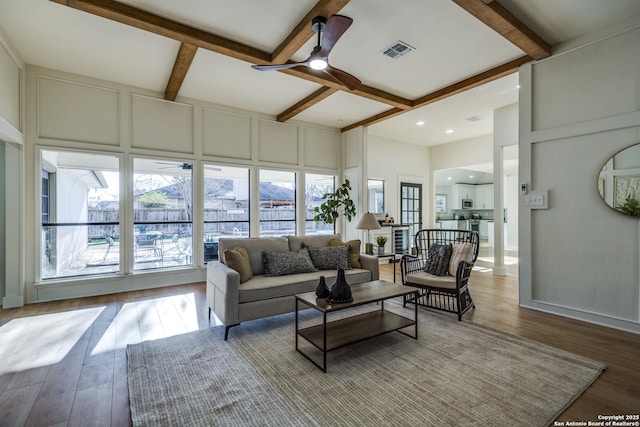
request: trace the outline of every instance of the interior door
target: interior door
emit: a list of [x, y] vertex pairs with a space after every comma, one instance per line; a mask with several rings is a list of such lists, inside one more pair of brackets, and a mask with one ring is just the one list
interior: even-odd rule
[[400, 187], [400, 193], [401, 197], [400, 204], [401, 224], [409, 226], [410, 241], [422, 226], [422, 184], [401, 182]]

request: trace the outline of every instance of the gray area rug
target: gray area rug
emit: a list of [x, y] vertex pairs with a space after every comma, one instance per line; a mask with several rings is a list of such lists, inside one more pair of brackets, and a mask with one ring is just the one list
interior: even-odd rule
[[[327, 354], [328, 372], [324, 374], [294, 349], [294, 315], [290, 314], [245, 323], [232, 329], [227, 343], [223, 339], [224, 327], [219, 327], [127, 346], [130, 402], [133, 424], [137, 426], [458, 426], [543, 426], [548, 425], [600, 375], [605, 365], [528, 340], [448, 317], [419, 310], [419, 337], [417, 341], [398, 333], [391, 333], [336, 350]], [[301, 313], [302, 322], [318, 321], [317, 314], [309, 311]], [[402, 311], [402, 307], [393, 307], [393, 311]]]

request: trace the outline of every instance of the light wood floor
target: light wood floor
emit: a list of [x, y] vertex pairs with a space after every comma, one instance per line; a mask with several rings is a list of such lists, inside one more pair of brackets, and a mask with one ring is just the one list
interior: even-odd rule
[[[129, 412], [125, 348], [127, 344], [164, 337], [208, 327], [204, 283], [57, 302], [33, 304], [17, 309], [0, 310], [0, 426], [127, 426], [131, 424]], [[471, 289], [477, 308], [466, 315], [465, 319], [603, 362], [609, 366], [601, 377], [572, 404], [559, 419], [566, 421], [596, 421], [599, 414], [638, 414], [640, 410], [640, 336], [522, 308], [517, 305], [517, 280], [514, 276], [496, 277], [480, 263], [473, 273]], [[393, 272], [391, 264], [381, 267], [381, 278], [392, 280]]]

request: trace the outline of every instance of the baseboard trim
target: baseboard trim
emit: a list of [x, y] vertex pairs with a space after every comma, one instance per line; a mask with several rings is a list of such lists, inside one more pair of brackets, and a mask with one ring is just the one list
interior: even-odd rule
[[23, 307], [24, 305], [24, 297], [22, 296], [15, 295], [11, 295], [9, 296], [3, 297], [2, 302], [2, 309]]

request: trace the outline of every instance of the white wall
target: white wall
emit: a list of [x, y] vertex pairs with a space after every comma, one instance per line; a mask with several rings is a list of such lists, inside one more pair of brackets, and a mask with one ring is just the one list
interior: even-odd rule
[[640, 18], [610, 29], [609, 37], [587, 36], [564, 47], [559, 47], [549, 59], [521, 67], [520, 130], [520, 182], [529, 184], [531, 190], [549, 190], [549, 210], [530, 210], [524, 206], [524, 197], [520, 198], [520, 303], [526, 306], [640, 333], [640, 221], [622, 215], [612, 210], [601, 200], [596, 187], [598, 173], [607, 159], [622, 148], [640, 142]]
[[[299, 122], [278, 123], [272, 116], [179, 97], [175, 102], [164, 101], [163, 94], [142, 89], [33, 66], [26, 66], [27, 139], [24, 144], [24, 202], [26, 215], [21, 217], [26, 257], [29, 261], [24, 266], [24, 277], [13, 292], [26, 296], [26, 302], [30, 302], [101, 294], [176, 284], [203, 281], [205, 277], [200, 245], [194, 246], [194, 267], [181, 271], [133, 272], [126, 269], [121, 276], [94, 280], [78, 279], [68, 282], [38, 283], [40, 237], [37, 233], [40, 217], [39, 182], [39, 148], [54, 147], [117, 154], [124, 157], [122, 168], [125, 176], [131, 177], [131, 156], [136, 155], [194, 161], [195, 193], [200, 192], [198, 173], [203, 162], [245, 166], [252, 170], [252, 199], [257, 200], [257, 180], [259, 168], [279, 169], [297, 172], [301, 177], [305, 171], [340, 175], [342, 168], [342, 141], [339, 129]], [[120, 205], [124, 229], [132, 229], [132, 215], [126, 202]], [[201, 214], [194, 205], [194, 235], [201, 235]], [[132, 250], [125, 234], [122, 249], [126, 260]], [[121, 194], [127, 195], [130, 178], [122, 184]], [[256, 221], [252, 226], [252, 234], [257, 235], [258, 225]], [[303, 192], [297, 192], [300, 200], [304, 197]], [[258, 202], [251, 205], [257, 212]]]
[[429, 152], [428, 148], [414, 144], [407, 143], [369, 135], [367, 149], [367, 178], [380, 179], [384, 180], [385, 204], [385, 210], [396, 222], [400, 222], [400, 196], [399, 192], [401, 182], [422, 184], [423, 212], [423, 225], [429, 224], [433, 220], [430, 208], [433, 195], [430, 185], [433, 179], [429, 171]]
[[23, 301], [23, 296], [21, 284], [23, 275], [22, 262], [24, 258], [22, 242], [23, 238], [22, 229], [16, 226], [22, 217], [22, 170], [21, 165], [24, 136], [23, 128], [24, 96], [24, 65], [12, 47], [2, 29], [0, 29], [0, 141], [3, 153], [0, 159], [0, 231], [0, 278], [0, 303], [4, 308], [22, 305]]

